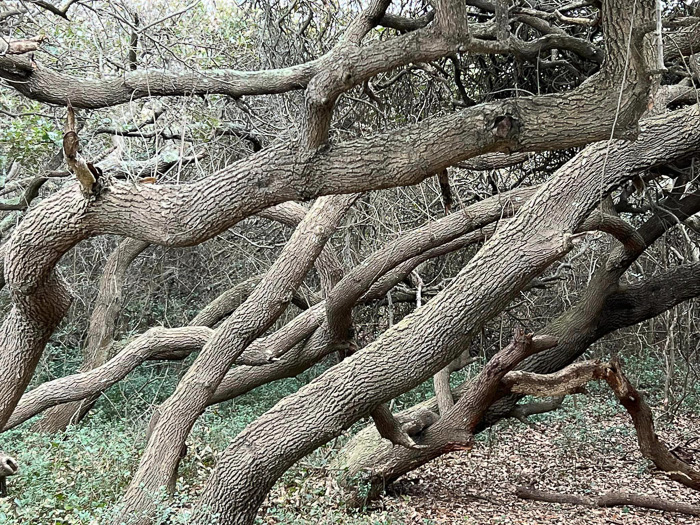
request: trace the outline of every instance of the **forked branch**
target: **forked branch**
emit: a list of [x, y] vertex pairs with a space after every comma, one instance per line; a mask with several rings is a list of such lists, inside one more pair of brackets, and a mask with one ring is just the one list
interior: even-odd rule
[[700, 490], [700, 472], [672, 454], [668, 448], [659, 438], [655, 432], [651, 408], [623, 373], [621, 361], [615, 358], [608, 363], [603, 363], [596, 361], [587, 361], [571, 365], [556, 373], [543, 375], [518, 371], [509, 373], [503, 380], [504, 388], [511, 392], [539, 396], [560, 395], [579, 391], [591, 380], [605, 380], [611, 388], [620, 402], [630, 414], [635, 428], [640, 449], [643, 456], [653, 462], [655, 466], [666, 473], [671, 479], [696, 490]]

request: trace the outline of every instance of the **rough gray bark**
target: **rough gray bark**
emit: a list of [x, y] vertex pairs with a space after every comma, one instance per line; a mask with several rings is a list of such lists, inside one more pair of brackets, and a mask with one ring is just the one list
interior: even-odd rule
[[[533, 150], [572, 146], [607, 137], [614, 113], [606, 87], [608, 83], [604, 75], [567, 95], [518, 99], [517, 105], [509, 101], [479, 106], [478, 110], [468, 109], [443, 119], [431, 121], [390, 134], [350, 141], [301, 159], [293, 146], [269, 147], [201, 182], [176, 186], [114, 183], [96, 199], [84, 200], [74, 185], [57, 193], [32, 210], [13, 233], [5, 260], [5, 272], [13, 300], [13, 309], [3, 328], [5, 346], [0, 356], [0, 370], [22, 370], [18, 377], [14, 373], [0, 382], [0, 420], [5, 420], [24, 389], [47, 339], [67, 310], [68, 296], [64, 285], [52, 273], [59, 258], [83, 238], [108, 233], [125, 235], [152, 243], [174, 246], [185, 246], [198, 243], [219, 233], [243, 218], [285, 200], [308, 199], [321, 194], [361, 191], [416, 183], [451, 164], [497, 148]], [[505, 114], [517, 115], [518, 126], [505, 133], [493, 133], [495, 122]], [[630, 109], [623, 103], [617, 129], [625, 134], [635, 126], [625, 115], [631, 115]], [[636, 82], [627, 86], [635, 92], [644, 89], [643, 83]], [[550, 112], [558, 118], [552, 122], [546, 120]], [[571, 133], [580, 119], [581, 131]]]
[[[114, 184], [86, 200], [72, 187], [46, 200], [26, 217], [11, 239], [4, 262], [14, 308], [0, 331], [0, 423], [5, 423], [27, 383], [46, 341], [68, 308], [68, 293], [54, 272], [56, 261], [82, 239], [106, 233], [125, 234], [152, 243], [181, 246], [195, 244], [221, 232], [245, 217], [286, 200], [415, 184], [455, 163], [495, 151], [533, 151], [576, 146], [609, 137], [611, 128], [616, 136], [633, 137], [649, 86], [639, 35], [626, 43], [629, 28], [649, 22], [650, 1], [643, 0], [635, 11], [621, 0], [607, 0], [604, 5], [605, 52], [592, 48], [585, 40], [551, 34], [527, 43], [514, 38], [493, 42], [491, 24], [465, 24], [464, 5], [450, 0], [436, 3], [436, 24], [392, 39], [359, 46], [366, 31], [381, 20], [387, 2], [376, 2], [351, 25], [346, 39], [322, 61], [279, 71], [192, 77], [164, 72], [132, 72], [123, 79], [85, 82], [76, 90], [74, 80], [32, 65], [27, 58], [0, 57], [0, 74], [19, 91], [33, 98], [63, 104], [70, 96], [75, 106], [98, 107], [146, 94], [171, 95], [203, 92], [199, 81], [208, 86], [205, 91], [234, 95], [275, 92], [307, 85], [307, 118], [305, 132], [299, 143], [274, 146], [197, 183], [175, 187]], [[514, 53], [527, 58], [556, 47], [605, 61], [603, 71], [572, 92], [562, 95], [527, 97], [485, 104], [397, 131], [335, 145], [324, 144], [334, 101], [341, 93], [379, 73], [413, 62], [428, 61], [456, 53]], [[488, 246], [507, 263], [514, 253], [496, 244], [512, 235], [526, 254], [519, 267], [517, 262], [499, 291], [494, 282], [487, 285], [483, 304], [472, 305], [470, 297], [459, 299], [447, 293], [446, 309], [471, 329], [484, 319], [465, 314], [475, 305], [485, 320], [539, 270], [566, 251], [574, 228], [595, 203], [585, 180], [564, 180], [571, 188], [541, 190], [531, 203], [531, 220], [537, 219], [547, 199], [556, 211], [540, 229], [519, 219], [508, 224]], [[227, 331], [236, 322], [226, 323], [212, 340], [229, 351], [215, 364], [209, 345], [174, 399], [169, 417], [161, 417], [150, 442], [155, 443], [161, 435], [186, 435], [190, 421], [241, 350], [270, 321], [265, 311], [261, 319], [245, 320], [239, 335]], [[460, 341], [448, 328], [437, 339], [447, 343], [429, 351], [415, 365], [427, 365], [402, 380], [392, 392], [369, 390], [360, 395], [361, 414], [376, 407], [375, 402], [412, 384], [426, 371], [455, 353]], [[172, 465], [170, 458], [160, 464], [150, 448], [132, 487], [145, 475], [149, 491]], [[189, 379], [213, 372], [214, 381], [193, 385], [192, 411], [177, 420], [178, 427], [161, 432], [175, 416], [178, 399], [183, 400]], [[352, 410], [341, 423], [332, 410], [321, 436], [335, 432], [358, 414]], [[403, 344], [400, 335], [407, 325], [396, 327], [377, 348], [390, 348], [392, 342]], [[599, 192], [604, 193], [630, 173], [622, 173], [616, 178], [603, 173]], [[273, 468], [253, 499], [256, 505], [285, 460]], [[438, 328], [446, 319], [431, 306], [409, 332], [435, 314]], [[296, 446], [290, 458], [324, 441], [316, 436]], [[358, 356], [340, 370], [359, 362], [358, 378], [364, 373], [369, 362]], [[461, 286], [482, 284], [463, 274]], [[232, 508], [242, 504], [239, 495], [231, 500]], [[153, 466], [152, 478], [141, 472]], [[475, 264], [494, 264], [477, 258]], [[569, 200], [578, 208], [570, 211]]]
[[[624, 286], [619, 283], [620, 277], [642, 253], [671, 227], [700, 210], [700, 196], [691, 193], [678, 202], [672, 198], [665, 202], [660, 213], [649, 220], [624, 245], [613, 250], [608, 259], [593, 276], [583, 296], [576, 305], [549, 323], [540, 333], [555, 337], [558, 342], [557, 347], [527, 359], [518, 367], [523, 370], [546, 374], [555, 372], [581, 356], [591, 344], [610, 332], [638, 323], [655, 316], [681, 302], [700, 295], [699, 265], [695, 264], [680, 266], [634, 285]], [[399, 461], [397, 452], [382, 443], [371, 428], [358, 433], [339, 456], [338, 463], [348, 470], [343, 478], [348, 486], [354, 474], [365, 471], [373, 490], [371, 495], [375, 496], [383, 486], [419, 463], [415, 459], [403, 458]], [[504, 417], [511, 416], [520, 395], [509, 395], [495, 402], [475, 429], [479, 432]], [[417, 421], [424, 410], [434, 411], [437, 407], [437, 399], [421, 404], [400, 414], [404, 421], [412, 421], [412, 412]], [[453, 390], [453, 395], [459, 400], [470, 387], [470, 381]], [[585, 222], [590, 225], [599, 221], [588, 218]], [[350, 499], [359, 502], [357, 496], [351, 493]]]
[[160, 488], [168, 485], [175, 472], [186, 437], [231, 365], [256, 338], [269, 328], [290, 302], [293, 291], [297, 288], [346, 212], [359, 195], [341, 195], [319, 199], [301, 222], [278, 258], [249, 297], [216, 331], [206, 344], [170, 398], [156, 409], [150, 437], [139, 467], [123, 498], [122, 518], [150, 509]]
[[[451, 26], [451, 16], [447, 15], [444, 23], [424, 27], [384, 42], [374, 42], [363, 47], [357, 45], [368, 30], [368, 21], [375, 25], [382, 21], [381, 7], [388, 2], [379, 2], [374, 11], [368, 10], [348, 32], [348, 37], [327, 54], [315, 60], [286, 68], [261, 71], [240, 71], [228, 69], [216, 69], [199, 72], [158, 70], [134, 70], [112, 79], [87, 79], [65, 74], [34, 64], [29, 57], [22, 55], [7, 55], [0, 57], [0, 76], [19, 92], [31, 99], [63, 106], [69, 98], [76, 108], [98, 108], [116, 105], [147, 96], [174, 96], [204, 94], [223, 94], [235, 97], [279, 93], [306, 88], [319, 75], [330, 74], [347, 79], [338, 84], [344, 91], [379, 73], [414, 62], [427, 62], [458, 52], [485, 53], [512, 53], [531, 58], [551, 49], [567, 49], [586, 58], [600, 62], [604, 53], [585, 40], [565, 35], [547, 35], [535, 40], [525, 42], [512, 36], [508, 40], [497, 42], [490, 40], [496, 30], [490, 23], [470, 24], [468, 32], [455, 32]], [[351, 45], [342, 45], [349, 41]]]
[[[355, 303], [349, 304], [350, 298], [362, 304], [383, 298], [389, 290], [413, 271], [416, 266], [431, 258], [446, 254], [482, 240], [496, 231], [494, 225], [488, 221], [508, 216], [524, 204], [525, 198], [534, 192], [536, 188], [526, 188], [500, 195], [408, 232], [370, 256], [343, 279], [344, 284], [333, 292], [336, 307], [351, 308]], [[325, 317], [327, 307], [324, 301], [309, 309], [275, 334], [254, 342], [241, 357], [259, 355], [258, 359], [250, 363], [257, 366], [237, 367], [230, 371], [222, 381], [211, 402], [220, 402], [235, 397], [271, 380], [294, 376], [315, 363], [335, 349]], [[296, 344], [308, 337], [312, 337], [310, 341], [302, 346]], [[275, 356], [280, 360], [270, 362]]]
[[464, 235], [486, 226], [502, 217], [508, 217], [521, 207], [535, 192], [538, 188], [521, 188], [486, 199], [449, 215], [406, 233], [382, 249], [378, 250], [345, 276], [333, 289], [326, 302], [327, 316], [332, 338], [342, 342], [346, 337], [352, 321], [351, 316], [352, 308], [367, 290], [385, 274], [404, 262], [429, 250], [448, 243]]
[[[385, 333], [379, 340], [328, 371], [294, 395], [283, 400], [238, 436], [224, 454], [204, 493], [199, 508], [219, 512], [223, 523], [252, 523], [257, 507], [278, 476], [299, 458], [336, 435], [380, 404], [428, 378], [461, 353], [465, 339], [486, 320], [497, 312], [534, 277], [571, 247], [572, 233], [598, 203], [599, 198], [649, 163], [672, 160], [684, 151], [696, 151], [700, 135], [693, 129], [697, 116], [694, 109], [677, 115], [647, 120], [644, 126], [646, 140], [629, 143], [615, 142], [609, 156], [605, 156], [606, 144], [591, 145], [561, 169], [521, 210], [517, 216], [494, 235], [447, 289], [422, 308]], [[676, 118], [687, 119], [679, 129]], [[314, 429], [300, 435], [298, 429]], [[344, 385], [341, 390], [330, 385]], [[605, 161], [608, 169], [600, 169]]]
[[[365, 303], [379, 300], [396, 284], [403, 279], [421, 262], [462, 248], [483, 239], [484, 235], [494, 232], [485, 223], [498, 217], [507, 217], [524, 203], [525, 197], [533, 193], [535, 188], [526, 188], [489, 199], [461, 211], [460, 215], [433, 221], [429, 225], [411, 230], [370, 257], [367, 262], [350, 273], [354, 287], [345, 289], [346, 293], [359, 298], [358, 302]], [[210, 401], [214, 404], [242, 395], [256, 387], [281, 378], [295, 376], [308, 368], [337, 348], [331, 341], [325, 321], [326, 305], [324, 301], [308, 309], [274, 334], [255, 340], [236, 360], [237, 366], [227, 373]], [[158, 343], [157, 332], [149, 331], [127, 346], [100, 370], [85, 374], [90, 368], [73, 375], [43, 384], [22, 397], [5, 430], [11, 428], [42, 411], [67, 399], [82, 400], [98, 395], [108, 386], [115, 384], [144, 361], [152, 359], [181, 360], [192, 352], [201, 350], [207, 339], [202, 339], [199, 344], [180, 344], [175, 339], [165, 338], [173, 343], [170, 351]], [[255, 276], [226, 291], [209, 304], [191, 321], [190, 326], [212, 327], [242, 304], [260, 282], [263, 276]], [[375, 273], [365, 271], [370, 261], [386, 261], [381, 267], [369, 266]], [[297, 296], [295, 291], [292, 301], [303, 307], [309, 300]], [[477, 231], [452, 239], [455, 235], [478, 227]], [[401, 264], [394, 268], [394, 263], [408, 257], [407, 264]], [[463, 360], [454, 361], [456, 369], [461, 368]], [[387, 260], [393, 253], [394, 262], [389, 264]], [[41, 402], [34, 401], [40, 392]], [[300, 344], [309, 337], [308, 343]]]
[[168, 329], [160, 327], [150, 329], [127, 346], [115, 357], [102, 365], [44, 383], [24, 394], [3, 431], [17, 426], [48, 407], [63, 403], [69, 404], [76, 401], [93, 398], [123, 378], [137, 366], [147, 360], [188, 356], [193, 351], [201, 350], [214, 333], [210, 328], [194, 326]]

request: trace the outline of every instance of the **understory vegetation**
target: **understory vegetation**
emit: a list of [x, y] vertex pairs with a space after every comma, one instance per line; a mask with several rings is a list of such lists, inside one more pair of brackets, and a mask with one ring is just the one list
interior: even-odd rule
[[[144, 446], [143, 426], [147, 423], [152, 405], [162, 402], [177, 381], [179, 371], [154, 365], [159, 371], [137, 370], [126, 381], [108, 390], [87, 419], [59, 436], [25, 432], [31, 422], [5, 433], [5, 447], [23, 464], [22, 476], [12, 480], [10, 498], [0, 501], [0, 523], [36, 525], [92, 525], [106, 521], [135, 469]], [[440, 470], [446, 484], [453, 477], [460, 479], [459, 488], [467, 488], [467, 495], [450, 486], [451, 499], [461, 502], [461, 515], [450, 515], [435, 497], [437, 479], [412, 473], [397, 485], [423, 483], [423, 493], [416, 497], [427, 509], [418, 517], [409, 496], [401, 493], [401, 488], [361, 509], [347, 507], [330, 466], [336, 453], [354, 431], [321, 448], [285, 474], [273, 490], [257, 522], [269, 524], [307, 524], [383, 525], [459, 523], [549, 523], [526, 505], [518, 515], [505, 510], [491, 521], [481, 521], [474, 511], [483, 501], [477, 498], [507, 499], [512, 493], [493, 491], [483, 479], [455, 465]], [[637, 448], [634, 426], [607, 386], [592, 382], [588, 394], [568, 397], [557, 411], [530, 417], [530, 424], [540, 436], [552, 436], [552, 449], [546, 454], [559, 456], [559, 487], [563, 490], [581, 490], [575, 480], [581, 476], [575, 463], [582, 464], [587, 476], [595, 479], [597, 472], [611, 468], [595, 461], [626, 462]], [[239, 432], [286, 395], [292, 393], [321, 371], [321, 365], [314, 370], [261, 387], [256, 391], [208, 410], [200, 419], [188, 439], [188, 454], [181, 467], [174, 500], [161, 503], [160, 513], [164, 523], [187, 523], [187, 517], [220, 453]], [[656, 372], [665, 366], [660, 354], [647, 346], [632, 353], [625, 360], [627, 374], [638, 384], [658, 412], [657, 427], [662, 436], [672, 438], [669, 442], [694, 450], [700, 449], [700, 425], [696, 416], [700, 408], [700, 381], [692, 380], [688, 391], [675, 393], [683, 400], [669, 412], [663, 402], [665, 378]], [[515, 420], [506, 420], [490, 431], [479, 435], [476, 447], [479, 455], [513, 454], [513, 465], [521, 453], [520, 443], [531, 439], [526, 432], [533, 429]], [[643, 475], [653, 471], [653, 465], [637, 455], [632, 466], [627, 466], [621, 487], [636, 491]], [[396, 411], [434, 396], [431, 380], [396, 399]], [[625, 509], [623, 515], [641, 516], [641, 523], [683, 523], [687, 518], [650, 511]], [[619, 349], [618, 343], [593, 349], [590, 356], [605, 359], [608, 352]], [[535, 465], [527, 481], [543, 480], [550, 467], [543, 465], [540, 473]], [[454, 377], [457, 382], [477, 374], [479, 362]], [[695, 371], [679, 363], [673, 377], [695, 376]], [[555, 520], [561, 519], [557, 506], [548, 513]], [[610, 490], [610, 486], [590, 486], [588, 490]], [[68, 374], [70, 369], [52, 371], [60, 376]], [[470, 455], [466, 451], [452, 456]]]

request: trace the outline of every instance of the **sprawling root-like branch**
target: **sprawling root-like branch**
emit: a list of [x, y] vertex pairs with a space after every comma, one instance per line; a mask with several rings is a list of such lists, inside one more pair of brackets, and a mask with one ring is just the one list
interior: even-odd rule
[[[533, 334], [526, 334], [520, 329], [516, 329], [513, 339], [510, 344], [495, 355], [484, 367], [474, 381], [465, 395], [461, 397], [454, 407], [443, 416], [441, 422], [436, 427], [446, 426], [450, 432], [465, 431], [472, 435], [477, 424], [482, 418], [484, 413], [497, 396], [501, 381], [508, 372], [524, 359], [534, 354], [556, 346], [557, 340], [549, 336], [541, 336], [533, 337]], [[437, 432], [444, 430], [436, 428]]]
[[607, 372], [607, 367], [595, 361], [585, 361], [585, 362], [573, 364], [557, 372], [549, 374], [540, 374], [523, 371], [514, 371], [505, 376], [502, 383], [508, 392], [541, 397], [551, 396], [555, 397], [569, 394], [580, 393], [584, 385], [595, 379], [604, 379]]
[[[599, 202], [602, 178], [604, 195], [629, 176], [631, 167], [636, 172], [644, 162], [639, 149], [646, 135], [654, 144], [654, 156], [658, 158], [665, 146], [673, 146], [673, 158], [677, 157], [677, 143], [671, 144], [655, 133], [648, 135], [653, 120], [646, 120], [643, 135], [636, 143], [617, 143], [612, 154], [605, 155], [605, 145], [590, 146], [571, 161], [534, 196], [516, 218], [494, 235], [447, 289], [429, 303], [385, 333], [380, 339], [328, 371], [295, 394], [286, 398], [238, 436], [223, 455], [205, 491], [201, 505], [227, 516], [230, 523], [252, 523], [255, 507], [262, 499], [273, 482], [297, 459], [331, 439], [381, 401], [388, 400], [435, 373], [463, 351], [462, 343], [476, 328], [501, 309], [524, 286], [570, 248], [570, 235]], [[296, 439], [292, 429], [311, 427], [315, 430]], [[234, 488], [232, 478], [246, 485], [245, 491]], [[414, 451], [394, 446], [397, 456]], [[408, 458], [413, 465], [426, 457], [415, 455]], [[257, 479], [254, 494], [246, 479]], [[608, 161], [603, 177], [601, 169], [605, 157]], [[329, 388], [340, 395], [327, 396]]]
[[[495, 355], [484, 367], [465, 394], [448, 410], [443, 413], [438, 421], [426, 428], [419, 427], [419, 433], [414, 434], [414, 440], [420, 446], [392, 450], [396, 460], [389, 465], [382, 465], [381, 477], [389, 482], [419, 465], [450, 451], [471, 448], [474, 430], [484, 413], [499, 394], [502, 378], [520, 362], [527, 357], [556, 345], [556, 340], [546, 336], [533, 337], [533, 335], [524, 333], [521, 329], [516, 329], [511, 343]], [[370, 490], [368, 496], [373, 498], [384, 485], [384, 482], [375, 482], [375, 477], [370, 477]], [[344, 470], [343, 479], [351, 478], [361, 473], [354, 470]], [[344, 469], [352, 466], [339, 464], [339, 468]], [[353, 500], [354, 504], [362, 504], [361, 500]]]
[[560, 395], [577, 392], [591, 380], [605, 380], [611, 388], [620, 402], [630, 414], [637, 433], [638, 442], [643, 456], [650, 460], [673, 480], [696, 490], [700, 490], [700, 472], [673, 455], [655, 433], [652, 412], [642, 395], [638, 392], [623, 373], [620, 360], [616, 358], [609, 363], [601, 363], [597, 361], [587, 361], [571, 365], [556, 373], [545, 375], [515, 371], [506, 376], [503, 381], [504, 388], [509, 391], [538, 396]]
[[700, 472], [672, 454], [667, 447], [659, 438], [655, 432], [652, 413], [650, 408], [642, 396], [622, 373], [620, 360], [614, 359], [611, 363], [611, 370], [605, 378], [620, 402], [627, 410], [633, 421], [637, 434], [638, 441], [642, 454], [653, 462], [657, 468], [665, 472], [671, 479], [696, 490], [700, 490]]
[[105, 390], [123, 378], [137, 366], [149, 359], [157, 359], [161, 354], [170, 357], [177, 353], [182, 357], [202, 348], [211, 337], [213, 330], [206, 327], [185, 327], [168, 329], [160, 327], [151, 329], [125, 347], [123, 351], [102, 366], [83, 372], [44, 383], [24, 395], [3, 431], [18, 425], [47, 408], [58, 404], [72, 402], [91, 397]]
[[[633, 325], [660, 314], [680, 302], [700, 295], [700, 264], [683, 265], [636, 284], [622, 287], [618, 285], [619, 278], [643, 251], [679, 220], [684, 219], [700, 210], [700, 197], [691, 193], [678, 201], [668, 201], [663, 207], [673, 213], [664, 212], [649, 219], [638, 231], [645, 242], [617, 246], [595, 274], [579, 303], [549, 323], [541, 332], [554, 335], [559, 343], [555, 349], [538, 354], [524, 361], [520, 368], [545, 374], [558, 371], [580, 357], [591, 344], [605, 335], [620, 328]], [[341, 453], [339, 463], [347, 466], [350, 472], [371, 471], [372, 482], [390, 483], [392, 479], [384, 475], [385, 464], [393, 468], [398, 460], [422, 464], [418, 458], [398, 458], [397, 451], [386, 447], [369, 426], [354, 437]], [[495, 402], [489, 409], [476, 430], [480, 431], [502, 418], [511, 416], [518, 400], [522, 395], [508, 395]], [[418, 424], [418, 413], [437, 410], [436, 399], [431, 399], [396, 416], [406, 423], [415, 416]], [[453, 390], [453, 396], [458, 399], [471, 389], [469, 380]]]

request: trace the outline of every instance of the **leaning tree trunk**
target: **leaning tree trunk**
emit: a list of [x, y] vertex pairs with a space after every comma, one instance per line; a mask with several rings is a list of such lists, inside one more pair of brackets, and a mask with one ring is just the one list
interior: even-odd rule
[[700, 141], [700, 131], [696, 128], [697, 110], [692, 109], [644, 121], [644, 139], [633, 143], [614, 142], [608, 156], [606, 143], [590, 146], [564, 166], [526, 205], [517, 216], [492, 237], [453, 282], [452, 286], [388, 331], [377, 341], [328, 371], [295, 394], [284, 399], [240, 434], [224, 453], [206, 488], [199, 506], [198, 523], [206, 523], [210, 512], [218, 514], [223, 524], [247, 524], [253, 522], [259, 505], [277, 478], [298, 459], [334, 437], [377, 406], [427, 379], [461, 353], [464, 342], [487, 320], [495, 315], [536, 276], [571, 247], [574, 231], [609, 191], [649, 165], [672, 160], [684, 152], [696, 151]]
[[[99, 284], [98, 296], [89, 323], [82, 364], [78, 372], [85, 372], [102, 365], [109, 359], [116, 332], [116, 324], [122, 305], [124, 279], [130, 265], [151, 243], [127, 238], [119, 244], [107, 260]], [[37, 431], [50, 432], [64, 431], [69, 425], [77, 423], [87, 414], [98, 398], [98, 394], [80, 401], [64, 404], [49, 410], [32, 428]]]
[[[307, 200], [322, 195], [349, 193], [414, 184], [456, 163], [496, 150], [539, 150], [573, 147], [609, 137], [613, 122], [615, 136], [633, 136], [648, 87], [645, 76], [636, 74], [642, 67], [634, 42], [631, 55], [626, 57], [623, 35], [631, 17], [617, 15], [626, 5], [618, 0], [607, 0], [603, 19], [606, 29], [606, 69], [569, 94], [526, 97], [489, 103], [387, 133], [337, 144], [333, 147], [301, 151], [296, 143], [268, 147], [198, 182], [180, 185], [139, 185], [114, 183], [89, 199], [83, 199], [74, 185], [43, 201], [25, 217], [12, 235], [5, 259], [5, 273], [14, 306], [0, 333], [0, 423], [5, 423], [29, 380], [48, 338], [67, 311], [69, 293], [53, 270], [60, 257], [86, 237], [111, 233], [169, 246], [191, 246], [218, 234], [242, 219], [271, 206], [290, 200]], [[377, 56], [372, 46], [349, 55], [344, 68], [334, 68], [331, 77], [353, 85], [408, 62], [430, 60], [469, 45], [435, 32], [414, 32], [399, 40], [414, 47], [391, 45], [392, 60], [368, 60]], [[28, 80], [12, 84], [19, 90], [26, 87], [47, 72], [23, 64], [21, 68]], [[646, 21], [645, 4], [637, 10]], [[83, 104], [91, 107], [85, 94]]]
[[[199, 331], [151, 329], [131, 342], [117, 355], [101, 367], [44, 383], [24, 394], [3, 431], [10, 429], [52, 406], [95, 396], [120, 380], [143, 362], [150, 359], [182, 360], [193, 351], [199, 351], [213, 333], [210, 328], [241, 305], [261, 280], [263, 276], [255, 276], [224, 292], [198, 314], [189, 325], [194, 328], [206, 328]], [[259, 386], [281, 378], [295, 376], [307, 369], [333, 350], [326, 324], [321, 325], [325, 317], [325, 302], [320, 302], [307, 310], [276, 332], [253, 342], [236, 361], [238, 365], [228, 372], [211, 399], [210, 404], [218, 403], [241, 395]], [[405, 262], [381, 275], [380, 267], [371, 279], [354, 279], [358, 292], [345, 289], [347, 293], [362, 295], [360, 302], [371, 302], [381, 299], [394, 286], [403, 279], [421, 262], [465, 247], [493, 234], [495, 223], [440, 245], [454, 235], [454, 230], [439, 220], [428, 227], [422, 227], [408, 232], [397, 242], [391, 243], [377, 252], [379, 261], [385, 256], [410, 257]], [[514, 192], [488, 203], [489, 198], [480, 205], [461, 212], [463, 228], [470, 229], [479, 225], [494, 215], [507, 215], [522, 204], [521, 192]], [[291, 302], [306, 306], [308, 299], [294, 294]], [[367, 273], [362, 265], [350, 273], [359, 276]], [[475, 212], [484, 213], [475, 224], [471, 217]], [[428, 245], [419, 242], [427, 230], [433, 234], [424, 239]], [[408, 251], [397, 250], [401, 245], [412, 248]], [[422, 248], [439, 244], [417, 255]], [[168, 332], [185, 336], [172, 338]], [[199, 334], [211, 334], [202, 341]]]
[[[579, 357], [596, 341], [615, 330], [636, 324], [657, 315], [681, 302], [700, 295], [700, 264], [680, 266], [638, 284], [624, 287], [618, 285], [619, 277], [645, 249], [643, 244], [640, 250], [620, 248], [613, 252], [605, 265], [597, 271], [582, 298], [575, 306], [548, 324], [539, 332], [554, 337], [558, 343], [554, 349], [535, 355], [524, 361], [518, 368], [527, 371], [546, 374], [559, 370]], [[341, 451], [334, 465], [342, 473], [341, 482], [348, 491], [348, 500], [353, 504], [363, 504], [369, 499], [378, 496], [386, 485], [435, 457], [420, 451], [407, 451], [388, 446], [372, 428], [368, 427], [355, 436]], [[510, 394], [496, 401], [474, 428], [478, 432], [513, 414], [521, 395]], [[440, 400], [432, 399], [409, 409], [398, 415], [403, 424], [415, 428], [416, 434], [422, 434], [431, 424], [421, 424], [427, 414], [435, 414]], [[674, 222], [655, 217], [640, 229], [639, 234], [648, 246]], [[700, 199], [695, 195], [687, 199], [689, 205], [676, 211], [680, 216], [700, 210]], [[452, 395], [460, 400], [472, 386], [469, 380], [454, 390]], [[360, 490], [359, 483], [371, 488]], [[424, 443], [419, 435], [414, 437], [420, 443]]]
[[215, 390], [230, 367], [249, 345], [255, 339], [271, 326], [290, 302], [292, 296], [341, 220], [358, 195], [339, 195], [318, 199], [297, 228], [280, 255], [250, 296], [219, 328], [203, 348], [172, 396], [157, 409], [152, 420], [149, 441], [138, 468], [124, 496], [120, 520], [138, 513], [146, 521], [162, 486], [171, 486], [185, 441], [193, 424], [206, 407]]
[[[467, 27], [450, 23], [449, 15], [437, 17], [445, 27], [410, 33], [389, 41], [360, 46], [361, 39], [377, 20], [377, 12], [353, 25], [342, 51], [305, 69], [304, 80], [292, 82], [295, 88], [308, 82], [309, 113], [316, 116], [305, 139], [307, 148], [299, 148], [297, 144], [283, 144], [265, 149], [211, 176], [191, 184], [150, 186], [114, 183], [86, 199], [73, 187], [64, 189], [35, 207], [15, 230], [7, 250], [5, 271], [14, 307], [0, 330], [0, 424], [5, 424], [31, 377], [45, 344], [69, 307], [69, 292], [54, 271], [59, 258], [84, 238], [107, 233], [126, 235], [157, 244], [181, 247], [198, 243], [220, 233], [243, 218], [275, 204], [289, 200], [414, 184], [456, 163], [491, 151], [532, 150], [574, 147], [612, 135], [632, 137], [649, 88], [646, 67], [639, 51], [640, 32], [632, 32], [632, 43], [625, 38], [629, 28], [650, 22], [651, 1], [643, 0], [634, 9], [620, 0], [605, 0], [602, 19], [606, 47], [604, 72], [588, 80], [579, 88], [563, 95], [533, 96], [484, 104], [392, 132], [318, 148], [325, 140], [333, 102], [341, 93], [380, 73], [413, 62], [425, 62], [459, 51], [495, 52], [490, 43], [459, 32]], [[55, 84], [46, 94], [46, 69], [34, 67], [30, 59], [15, 61], [2, 56], [0, 68], [13, 70], [11, 85], [31, 97], [62, 103], [70, 98], [84, 107], [97, 107], [115, 99], [95, 88], [103, 85], [99, 80], [84, 83], [76, 100], [70, 92], [71, 78], [54, 76]], [[280, 91], [279, 73], [255, 75], [255, 93]], [[155, 83], [148, 82], [148, 93], [168, 94], [170, 80], [160, 75]], [[129, 99], [137, 88], [118, 82], [113, 86]], [[438, 7], [450, 11], [450, 4], [463, 16], [465, 7], [459, 2], [439, 2]], [[239, 95], [250, 92], [245, 81], [233, 90]], [[562, 244], [557, 231], [554, 244]], [[234, 75], [237, 81], [251, 77]]]
[[[78, 372], [85, 372], [101, 366], [109, 359], [116, 332], [116, 323], [122, 307], [122, 292], [126, 273], [131, 264], [151, 243], [126, 238], [107, 259], [98, 287], [99, 291], [89, 324], [83, 355], [83, 362]], [[99, 398], [100, 392], [83, 400], [64, 404], [51, 409], [32, 427], [35, 431], [52, 432], [64, 431], [70, 424], [79, 423]], [[212, 326], [239, 306], [252, 291], [262, 277], [249, 280], [225, 294], [202, 312], [190, 324], [196, 326]], [[291, 226], [296, 226], [303, 218], [307, 210], [298, 203], [289, 202], [261, 211], [260, 216]], [[326, 246], [317, 260], [316, 265], [323, 284], [334, 281], [342, 270], [334, 254]], [[308, 306], [308, 301], [294, 294], [293, 302], [301, 307]]]
[[[576, 305], [546, 325], [539, 333], [555, 337], [559, 343], [556, 348], [528, 358], [517, 368], [543, 374], [555, 372], [577, 359], [596, 341], [615, 330], [636, 324], [655, 316], [681, 302], [700, 295], [700, 283], [696, 282], [700, 266], [696, 264], [679, 267], [632, 286], [620, 286], [619, 279], [646, 249], [672, 227], [700, 210], [700, 195], [690, 194], [679, 201], [673, 196], [665, 201], [659, 211], [636, 231], [618, 219], [609, 216], [606, 225], [600, 224], [600, 216], [596, 210], [582, 225], [612, 231], [625, 243], [612, 251], [605, 264], [596, 271], [582, 297]], [[362, 504], [369, 498], [377, 497], [384, 487], [402, 475], [428, 461], [427, 455], [421, 456], [419, 451], [410, 453], [390, 446], [369, 426], [355, 436], [343, 449], [336, 460], [335, 467], [342, 471], [341, 482], [349, 491], [348, 500], [354, 504]], [[440, 399], [436, 398], [410, 408], [398, 415], [402, 423], [415, 429], [417, 434], [423, 432], [427, 425], [423, 424], [427, 413], [434, 414], [440, 408]], [[493, 404], [474, 430], [479, 431], [512, 414], [517, 402], [522, 396], [508, 395]], [[458, 400], [470, 387], [470, 382], [466, 382], [451, 393]], [[358, 490], [360, 482], [370, 485], [370, 491]], [[642, 135], [639, 140], [644, 141], [646, 137]]]

